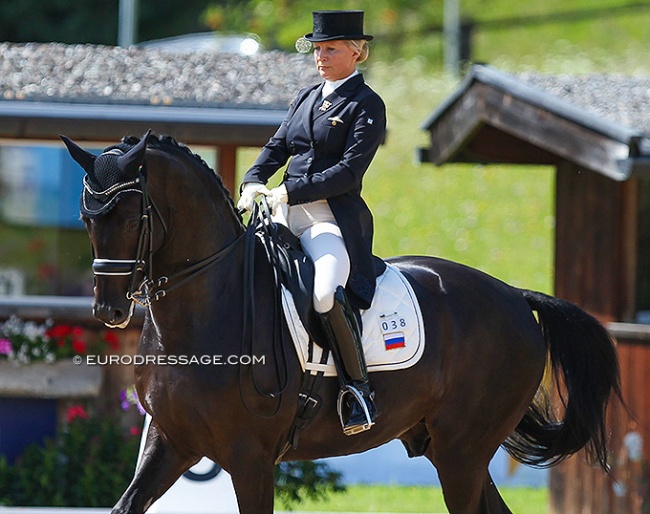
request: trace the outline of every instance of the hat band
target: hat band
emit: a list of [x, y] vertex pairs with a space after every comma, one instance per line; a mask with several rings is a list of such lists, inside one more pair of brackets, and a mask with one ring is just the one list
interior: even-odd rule
[[373, 39], [373, 36], [362, 34], [336, 34], [336, 35], [321, 33], [309, 33], [304, 36], [304, 38], [310, 41], [314, 42], [334, 40], [365, 40], [369, 41]]

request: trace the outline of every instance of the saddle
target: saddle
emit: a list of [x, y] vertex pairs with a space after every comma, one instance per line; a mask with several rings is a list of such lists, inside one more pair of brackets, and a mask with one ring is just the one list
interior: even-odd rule
[[[314, 268], [312, 261], [303, 251], [299, 240], [286, 225], [273, 221], [266, 199], [262, 198], [261, 203], [255, 206], [249, 222], [249, 233], [261, 241], [273, 270], [278, 298], [277, 304], [280, 305], [304, 373], [302, 384], [299, 392], [297, 409], [287, 442], [278, 459], [291, 448], [297, 448], [300, 433], [311, 421], [322, 404], [318, 391], [324, 377], [337, 376], [329, 347], [318, 316], [313, 308]], [[377, 290], [370, 309], [356, 314], [364, 328], [364, 352], [373, 356], [368, 362], [369, 371], [384, 371], [404, 369], [418, 362], [424, 350], [423, 321], [415, 293], [405, 277], [393, 266], [387, 264], [385, 272], [377, 279]], [[274, 348], [284, 348], [283, 343]]]
[[[313, 308], [314, 266], [311, 260], [302, 250], [299, 239], [284, 224], [273, 222], [266, 198], [262, 198], [261, 202], [255, 206], [249, 221], [249, 232], [262, 242], [267, 257], [273, 269], [277, 297], [276, 305], [282, 305], [282, 299], [286, 290], [293, 296], [295, 311], [311, 341], [326, 342], [320, 322]], [[322, 404], [318, 391], [324, 376], [323, 372], [306, 371], [303, 375], [303, 380], [298, 396], [297, 408], [287, 441], [277, 460], [278, 464], [283, 456], [290, 448], [297, 448], [300, 433], [312, 420]], [[329, 350], [324, 348], [324, 362], [329, 354]], [[274, 345], [283, 348], [284, 344]]]
[[313, 308], [314, 272], [314, 264], [302, 249], [299, 238], [294, 235], [287, 226], [272, 220], [271, 213], [266, 199], [264, 197], [254, 210], [250, 220], [256, 220], [255, 232], [262, 242], [269, 260], [274, 270], [276, 286], [279, 291], [283, 287], [290, 293], [294, 300], [297, 315], [312, 339], [322, 346], [326, 344], [326, 340], [316, 313]]

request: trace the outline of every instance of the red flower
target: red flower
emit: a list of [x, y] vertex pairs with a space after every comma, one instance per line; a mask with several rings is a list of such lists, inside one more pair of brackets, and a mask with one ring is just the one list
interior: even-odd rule
[[55, 325], [47, 331], [47, 335], [51, 338], [55, 339], [64, 338], [71, 334], [73, 330], [73, 327], [66, 325]]
[[71, 327], [71, 335], [75, 337], [79, 337], [82, 336], [84, 331], [82, 327], [78, 326], [73, 326], [75, 327]]
[[104, 338], [106, 343], [109, 345], [112, 350], [118, 350], [119, 348], [119, 339], [116, 333], [112, 331], [111, 331], [106, 330]]
[[141, 435], [142, 429], [136, 426], [132, 426], [130, 429], [130, 434], [135, 437]]
[[67, 419], [68, 423], [78, 418], [83, 419], [88, 419], [88, 414], [83, 406], [84, 405], [73, 405], [68, 408], [67, 413]]
[[72, 348], [75, 353], [80, 354], [85, 354], [87, 350], [87, 348], [86, 344], [83, 340], [79, 339], [74, 339], [72, 342]]

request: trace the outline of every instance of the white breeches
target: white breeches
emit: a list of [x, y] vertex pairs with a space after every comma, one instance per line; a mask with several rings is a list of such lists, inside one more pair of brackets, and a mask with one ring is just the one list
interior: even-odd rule
[[345, 286], [350, 273], [350, 262], [348, 253], [340, 230], [326, 200], [282, 208], [287, 227], [300, 239], [304, 251], [311, 259], [315, 268], [313, 301], [315, 311], [319, 313], [329, 312], [334, 306], [334, 295], [338, 286]]

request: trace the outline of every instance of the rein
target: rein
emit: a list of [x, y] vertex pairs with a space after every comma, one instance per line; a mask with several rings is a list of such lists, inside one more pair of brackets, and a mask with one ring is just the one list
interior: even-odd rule
[[[148, 193], [141, 165], [137, 179], [112, 186], [109, 190], [101, 192], [95, 192], [84, 179], [84, 187], [90, 194], [96, 198], [104, 200], [123, 192], [139, 192], [142, 196], [142, 208], [137, 251], [134, 259], [106, 259], [94, 258], [92, 266], [94, 275], [113, 276], [131, 276], [131, 281], [125, 297], [145, 308], [150, 307], [152, 303], [163, 298], [170, 292], [180, 287], [205, 272], [232, 252], [243, 238], [243, 234], [216, 253], [200, 261], [169, 276], [162, 276], [157, 279], [150, 278], [153, 273], [153, 215], [154, 211], [160, 221], [166, 236], [168, 230], [165, 221], [155, 203]], [[137, 284], [137, 277], [140, 273], [145, 277]]]
[[[140, 170], [137, 179], [112, 186], [109, 194], [94, 192], [86, 182], [84, 186], [89, 193], [105, 201], [122, 192], [139, 192], [142, 196], [142, 203], [140, 229], [136, 254], [134, 259], [105, 259], [97, 258], [93, 260], [92, 268], [95, 275], [112, 276], [132, 276], [126, 295], [129, 300], [147, 309], [155, 302], [207, 271], [234, 251], [241, 242], [245, 242], [244, 275], [244, 325], [242, 335], [242, 355], [252, 355], [255, 338], [254, 330], [256, 317], [255, 308], [255, 246], [258, 222], [267, 229], [263, 232], [268, 238], [268, 225], [270, 221], [270, 214], [265, 201], [266, 217], [256, 210], [251, 217], [245, 231], [226, 246], [212, 255], [171, 275], [152, 280], [153, 242], [153, 213], [158, 217], [166, 235], [167, 227], [161, 213], [148, 193], [145, 179]], [[253, 372], [251, 378], [255, 391], [262, 397], [280, 399], [288, 383], [286, 348], [283, 338], [280, 290], [278, 285], [274, 305], [273, 340], [282, 342], [273, 345], [275, 356], [275, 372], [279, 386], [265, 391], [258, 383]], [[281, 404], [279, 400], [274, 411], [269, 417], [257, 412], [257, 416], [269, 418], [275, 416], [278, 412]], [[249, 412], [253, 412], [243, 395], [243, 387], [239, 387], [243, 404]], [[276, 285], [278, 283], [277, 263], [274, 269]], [[137, 277], [141, 274], [144, 278], [138, 284]], [[271, 259], [272, 264], [278, 259]], [[245, 378], [240, 374], [240, 381]]]
[[[245, 233], [244, 268], [244, 281], [243, 285], [244, 295], [244, 324], [242, 334], [242, 354], [249, 352], [254, 355], [253, 343], [259, 338], [255, 337], [256, 304], [255, 283], [255, 244], [258, 238], [266, 240], [265, 248], [268, 252], [270, 213], [266, 199], [262, 198], [261, 203], [255, 205], [250, 217]], [[278, 271], [275, 260], [267, 253], [267, 257], [273, 269], [275, 286], [276, 284], [273, 305], [273, 317], [272, 338], [275, 357], [275, 371], [278, 382], [277, 389], [265, 391], [259, 386], [253, 373], [251, 377], [254, 388], [259, 395], [266, 398], [281, 398], [288, 384], [288, 377], [286, 347], [284, 337], [281, 305], [282, 303], [280, 285], [278, 281]], [[271, 418], [275, 416], [279, 410], [281, 405], [278, 403], [274, 412], [269, 417], [256, 413], [259, 417]], [[242, 401], [247, 410], [251, 410], [242, 394]]]

